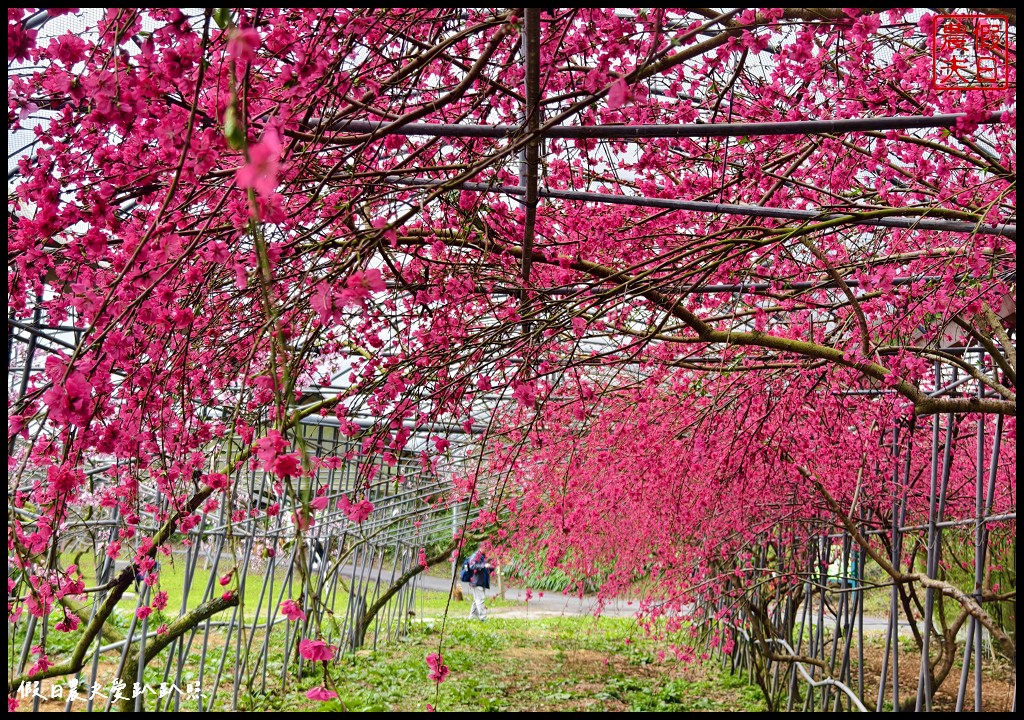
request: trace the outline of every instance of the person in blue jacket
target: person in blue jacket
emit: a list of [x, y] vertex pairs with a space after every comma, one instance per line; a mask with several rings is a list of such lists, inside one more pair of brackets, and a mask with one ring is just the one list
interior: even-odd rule
[[469, 559], [469, 567], [471, 575], [469, 580], [473, 595], [473, 603], [469, 614], [470, 619], [476, 618], [483, 621], [486, 616], [486, 609], [484, 603], [486, 590], [490, 588], [489, 579], [492, 568], [483, 550], [479, 550]]

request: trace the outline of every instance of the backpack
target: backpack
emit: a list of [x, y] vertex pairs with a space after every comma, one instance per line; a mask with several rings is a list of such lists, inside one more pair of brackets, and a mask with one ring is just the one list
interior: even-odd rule
[[472, 571], [470, 567], [470, 560], [471, 559], [467, 558], [462, 565], [460, 577], [460, 581], [465, 582], [470, 582], [472, 575]]

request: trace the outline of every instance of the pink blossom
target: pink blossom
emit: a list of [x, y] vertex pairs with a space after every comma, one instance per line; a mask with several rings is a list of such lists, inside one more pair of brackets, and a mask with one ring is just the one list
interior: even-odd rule
[[747, 30], [743, 30], [741, 44], [746, 48], [756, 53], [762, 51], [768, 47], [770, 40], [769, 36], [765, 34], [757, 35]]
[[20, 21], [8, 24], [8, 62], [21, 61], [27, 61], [30, 57], [31, 51], [36, 47], [37, 30], [26, 30]]
[[300, 643], [299, 650], [302, 657], [314, 662], [328, 662], [333, 658], [337, 650], [337, 646], [329, 645], [322, 640], [303, 639]]
[[620, 108], [632, 99], [632, 95], [625, 78], [620, 78], [609, 87], [607, 99], [608, 108], [611, 110], [616, 110]]
[[228, 56], [240, 63], [247, 63], [252, 61], [256, 56], [256, 52], [262, 44], [259, 32], [252, 27], [236, 29], [232, 34], [227, 45], [227, 50]]
[[346, 496], [342, 496], [338, 502], [338, 508], [342, 510], [350, 520], [357, 523], [361, 523], [368, 518], [374, 509], [374, 505], [368, 500], [363, 500], [357, 503], [352, 503]]
[[306, 615], [299, 604], [293, 600], [289, 599], [282, 602], [280, 608], [281, 614], [292, 621], [306, 620]]
[[918, 21], [918, 28], [922, 35], [928, 38], [932, 38], [934, 33], [935, 15], [928, 13], [924, 13]]
[[26, 439], [28, 439], [28, 428], [29, 426], [27, 421], [22, 415], [11, 415], [8, 420], [9, 424], [9, 436], [20, 435]]
[[437, 653], [427, 654], [426, 662], [430, 670], [428, 678], [438, 684], [443, 683], [449, 674], [449, 668], [443, 664], [443, 657]]
[[59, 587], [56, 593], [58, 599], [68, 596], [74, 596], [82, 594], [85, 588], [84, 580], [80, 574], [78, 574], [76, 565], [69, 565], [66, 570], [66, 576], [59, 580]]
[[40, 655], [36, 662], [28, 669], [28, 674], [31, 675], [44, 672], [53, 666], [54, 664], [45, 653]]
[[374, 293], [382, 292], [387, 288], [379, 269], [370, 268], [364, 272], [358, 271], [349, 276], [346, 282], [346, 288], [344, 295], [347, 304], [354, 305], [362, 305]]
[[153, 612], [153, 608], [149, 606], [142, 606], [137, 608], [135, 614], [136, 618], [142, 620], [147, 618]]
[[212, 488], [216, 490], [224, 490], [228, 488], [230, 483], [228, 476], [222, 473], [211, 473], [207, 478], [207, 484]]
[[236, 180], [238, 187], [243, 189], [252, 188], [261, 198], [269, 198], [277, 187], [282, 147], [281, 141], [276, 130], [272, 128], [266, 130], [260, 142], [249, 146], [248, 151], [248, 161], [236, 170]]
[[331, 285], [325, 282], [317, 285], [316, 291], [310, 299], [310, 306], [318, 314], [322, 325], [329, 325], [340, 319], [344, 305], [344, 298], [337, 294]]
[[528, 408], [534, 407], [537, 397], [536, 390], [532, 384], [528, 383], [516, 383], [513, 387], [513, 392], [512, 397], [519, 402], [521, 406]]
[[306, 697], [309, 699], [319, 701], [328, 701], [337, 698], [337, 693], [321, 686], [319, 687], [310, 688], [306, 693]]
[[79, 62], [85, 58], [86, 54], [86, 44], [84, 40], [75, 34], [68, 33], [56, 38], [51, 39], [46, 52], [54, 59], [69, 67]]
[[290, 454], [278, 456], [273, 463], [273, 473], [280, 477], [288, 476], [293, 477], [298, 477], [301, 473], [301, 461], [299, 456], [295, 452]]
[[374, 505], [368, 500], [364, 499], [353, 508], [353, 512], [349, 517], [355, 522], [360, 523], [367, 519], [374, 509]]
[[342, 459], [335, 455], [321, 458], [321, 463], [323, 467], [331, 469], [339, 469], [342, 465]]
[[315, 518], [304, 509], [301, 508], [297, 511], [292, 513], [292, 521], [299, 530], [304, 531], [315, 525]]
[[47, 480], [49, 484], [49, 495], [54, 499], [62, 498], [74, 493], [85, 481], [84, 474], [79, 470], [67, 464], [49, 466], [47, 470]]
[[266, 436], [256, 441], [256, 455], [262, 462], [264, 467], [268, 472], [272, 471], [275, 460], [282, 451], [286, 450], [289, 446], [287, 439], [276, 429], [271, 429]]
[[60, 424], [71, 424], [83, 427], [87, 424], [92, 410], [91, 395], [92, 387], [81, 372], [74, 371], [70, 373], [64, 382], [55, 381], [53, 386], [43, 394], [43, 401], [50, 407], [50, 418]]
[[62, 621], [59, 622], [55, 625], [55, 629], [60, 632], [71, 632], [77, 629], [80, 623], [78, 616], [72, 613], [66, 613]]

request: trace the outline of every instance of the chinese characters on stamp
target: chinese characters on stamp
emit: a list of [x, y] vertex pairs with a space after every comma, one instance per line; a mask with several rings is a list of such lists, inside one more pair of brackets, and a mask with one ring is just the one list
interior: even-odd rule
[[1007, 54], [1008, 24], [1006, 16], [990, 15], [939, 15], [934, 18], [933, 33], [933, 87], [938, 90], [989, 89], [1006, 89], [1008, 85]]

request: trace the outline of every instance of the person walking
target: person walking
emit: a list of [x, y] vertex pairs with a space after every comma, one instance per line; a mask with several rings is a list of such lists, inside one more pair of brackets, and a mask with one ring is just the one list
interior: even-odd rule
[[473, 596], [473, 603], [469, 614], [470, 619], [476, 618], [482, 621], [486, 618], [485, 597], [485, 591], [490, 588], [489, 579], [492, 568], [483, 550], [479, 550], [470, 558], [469, 565], [471, 575], [469, 580]]

